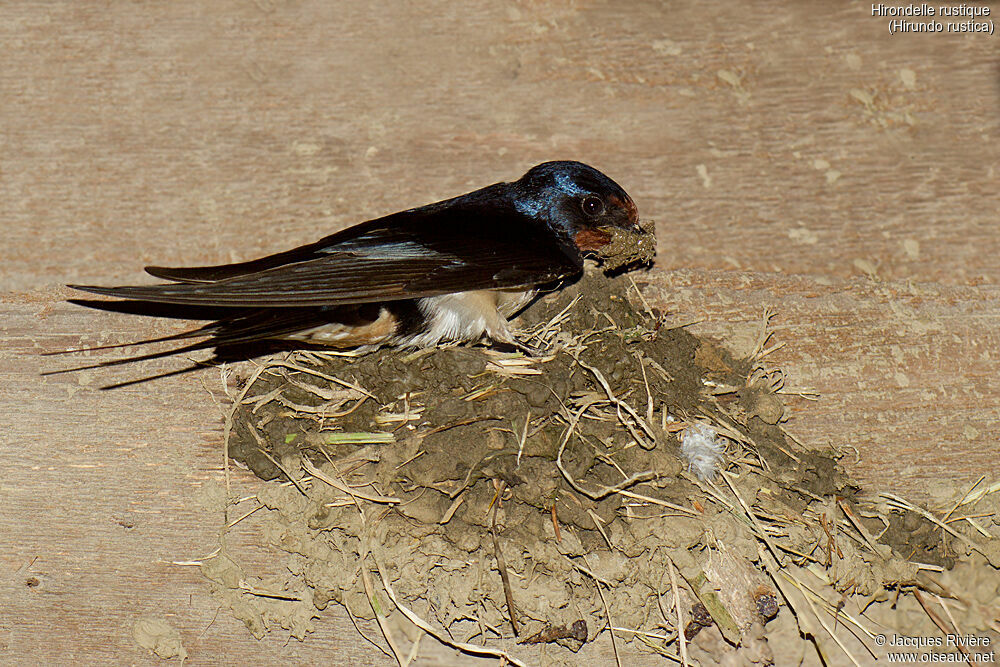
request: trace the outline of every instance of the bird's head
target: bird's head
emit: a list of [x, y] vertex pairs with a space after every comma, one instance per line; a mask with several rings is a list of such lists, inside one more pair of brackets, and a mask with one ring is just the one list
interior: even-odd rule
[[636, 206], [630, 197], [617, 183], [601, 172], [583, 163], [572, 161], [556, 161], [543, 163], [532, 168], [518, 181], [516, 206], [520, 212], [543, 220], [585, 254], [598, 252], [611, 241], [616, 230], [641, 233]]

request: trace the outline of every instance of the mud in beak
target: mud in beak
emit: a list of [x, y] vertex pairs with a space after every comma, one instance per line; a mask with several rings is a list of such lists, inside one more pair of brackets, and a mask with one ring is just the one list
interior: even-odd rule
[[594, 250], [594, 254], [604, 261], [605, 271], [616, 271], [628, 266], [635, 266], [652, 264], [656, 251], [655, 222], [651, 220], [637, 222], [635, 231], [614, 227], [608, 227], [597, 230], [607, 235], [608, 241]]

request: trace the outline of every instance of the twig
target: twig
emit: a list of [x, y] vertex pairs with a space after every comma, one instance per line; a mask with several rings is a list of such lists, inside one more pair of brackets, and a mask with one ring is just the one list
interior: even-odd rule
[[602, 520], [592, 509], [588, 508], [585, 510], [594, 523], [595, 527], [604, 539], [609, 548], [613, 551], [615, 548], [606, 532], [601, 524]]
[[348, 616], [360, 636], [385, 655], [391, 658], [392, 654], [372, 639], [366, 635], [364, 631], [361, 630], [353, 614], [345, 608]]
[[862, 537], [869, 548], [877, 555], [882, 556], [882, 552], [878, 548], [874, 539], [864, 527], [842, 499], [837, 498], [836, 503], [852, 525]]
[[687, 647], [687, 643], [684, 631], [685, 626], [680, 601], [679, 589], [677, 582], [676, 572], [672, 560], [668, 558], [667, 563], [673, 593], [675, 610], [677, 617], [677, 635], [682, 664], [687, 667], [688, 663]]
[[656, 442], [656, 436], [647, 422], [626, 402], [618, 398], [599, 369], [589, 365], [577, 358], [576, 361], [579, 365], [592, 373], [604, 390], [610, 400], [617, 408], [622, 409], [630, 415], [633, 419], [645, 432], [649, 439], [649, 446], [644, 445], [643, 440], [636, 431], [633, 425], [624, 419], [620, 420], [636, 441], [641, 446], [645, 449], [652, 449]]
[[965, 503], [966, 498], [968, 498], [972, 492], [985, 478], [985, 475], [981, 475], [968, 489], [953, 506], [942, 518], [942, 520], [947, 520], [954, 511], [960, 506]]
[[315, 369], [302, 366], [286, 361], [272, 361], [267, 364], [266, 368], [281, 367], [311, 375], [332, 382], [359, 392], [377, 401], [375, 396], [360, 386], [340, 379], [336, 377], [322, 372]]
[[[918, 589], [914, 589], [913, 592], [915, 598], [928, 616], [937, 627], [946, 635], [956, 634], [957, 630], [949, 628], [936, 612], [933, 611], [923, 598]], [[970, 667], [972, 666], [972, 659], [967, 649], [959, 643], [957, 646], [962, 653]]]
[[408, 667], [416, 658], [418, 654], [421, 641], [425, 634], [420, 634], [413, 643], [405, 661], [404, 662], [402, 667]]
[[242, 521], [258, 511], [264, 508], [264, 505], [260, 504], [225, 525], [226, 530], [227, 529], [231, 528]]
[[[768, 552], [762, 546], [758, 545], [758, 552], [761, 562], [789, 605], [798, 621], [802, 633], [811, 633], [818, 650], [823, 654], [823, 648], [819, 641], [818, 634], [808, 627], [802, 627], [805, 619], [801, 611], [792, 604], [792, 597], [789, 591], [785, 589], [782, 581], [795, 587], [808, 606], [813, 616], [821, 626], [856, 667], [860, 667], [859, 663], [847, 649], [841, 640], [819, 614], [814, 603], [813, 598], [822, 604], [825, 612], [837, 619], [839, 615], [850, 621], [870, 638], [874, 635], [849, 614], [843, 613], [834, 607], [834, 611], [829, 610], [833, 605], [799, 581]], [[861, 645], [874, 657], [870, 648], [862, 640]], [[856, 637], [858, 636], [845, 623], [844, 627]], [[824, 662], [830, 661], [824, 657]]]
[[489, 416], [465, 419], [433, 428], [425, 432], [419, 433], [417, 435], [422, 438], [454, 428], [482, 421], [499, 420], [501, 417]]
[[920, 507], [916, 506], [902, 498], [890, 493], [882, 492], [879, 496], [890, 501], [890, 506], [894, 506], [898, 509], [906, 509], [922, 516], [942, 529], [946, 532], [964, 542], [970, 547], [985, 556], [983, 547], [963, 534], [956, 531], [939, 519], [932, 513]]
[[508, 610], [508, 614], [515, 637], [519, 637], [519, 629], [516, 617], [516, 609], [513, 602], [513, 597], [506, 565], [503, 555], [500, 549], [496, 529], [496, 517], [502, 494], [506, 487], [506, 482], [500, 481], [496, 489], [496, 496], [492, 505], [490, 530], [494, 547], [498, 568], [502, 582]]
[[243, 388], [234, 401], [231, 408], [225, 416], [223, 432], [223, 465], [226, 493], [226, 503], [223, 509], [225, 523], [229, 523], [228, 508], [228, 502], [231, 491], [230, 458], [229, 453], [230, 441], [234, 425], [236, 411], [246, 398], [247, 394], [264, 370], [265, 366], [259, 366], [247, 381]]
[[[260, 445], [257, 450], [282, 472], [303, 496], [309, 497], [305, 489], [301, 484], [300, 481], [295, 479], [288, 470]], [[303, 457], [302, 461], [306, 461], [306, 457]], [[259, 438], [254, 430], [254, 435]]]
[[652, 320], [656, 319], [653, 310], [631, 275], [628, 276], [628, 277], [632, 287], [634, 288], [647, 314]]
[[531, 418], [530, 409], [526, 414], [524, 426], [519, 442], [518, 452], [516, 462], [516, 467], [519, 468], [523, 452], [526, 442], [528, 434], [528, 430]]
[[386, 593], [399, 610], [415, 625], [442, 643], [457, 650], [476, 655], [490, 656], [504, 660], [519, 667], [526, 667], [525, 663], [505, 651], [472, 644], [455, 641], [444, 633], [436, 629], [399, 601], [381, 566], [373, 553], [370, 553], [380, 576]]
[[719, 472], [740, 504], [753, 526], [756, 530], [761, 540], [765, 542], [776, 562], [780, 565], [781, 562], [777, 548], [774, 545], [750, 508], [740, 495], [735, 486], [730, 478], [730, 474], [721, 469]]
[[392, 634], [381, 613], [375, 601], [375, 595], [368, 571], [368, 569], [362, 560], [361, 567], [361, 572], [364, 588], [377, 622], [398, 664], [403, 667], [404, 661], [400, 648], [396, 644]]
[[468, 491], [464, 491], [454, 499], [449, 507], [442, 516], [442, 518], [437, 522], [441, 525], [447, 524], [464, 501]]
[[[602, 583], [610, 586], [608, 583], [593, 575], [591, 570], [580, 569], [594, 578], [596, 588], [605, 610], [607, 620], [607, 624], [617, 667], [621, 667], [621, 663], [614, 634], [614, 625], [610, 615], [610, 610], [601, 587]], [[585, 556], [583, 561], [587, 562]]]
[[614, 493], [629, 498], [662, 506], [684, 515], [697, 517], [702, 515], [694, 510], [652, 497], [625, 490], [615, 490]]
[[591, 398], [582, 405], [571, 417], [568, 425], [563, 435], [557, 455], [556, 464], [560, 472], [573, 489], [593, 500], [599, 500], [613, 493], [619, 493], [624, 489], [635, 484], [653, 479], [658, 475], [653, 471], [646, 471], [634, 474], [621, 482], [611, 487], [600, 485], [600, 491], [594, 492], [584, 489], [569, 473], [565, 468], [561, 458], [572, 434], [583, 415], [589, 408], [604, 400]]
[[[787, 568], [780, 570], [781, 576], [799, 590], [803, 597], [810, 597], [815, 602], [819, 603], [827, 614], [833, 617], [836, 623], [838, 619], [843, 619], [845, 627], [860, 640], [862, 639], [850, 626], [854, 626], [870, 640], [875, 637], [875, 633], [863, 625], [858, 618], [833, 604], [826, 599], [811, 587], [791, 574]], [[827, 577], [821, 576], [825, 571], [817, 571], [811, 566], [805, 570], [825, 584], [833, 587], [834, 582]]]
[[314, 465], [306, 456], [301, 457], [301, 466], [310, 475], [343, 492], [348, 494], [356, 499], [362, 499], [377, 503], [394, 504], [403, 502], [399, 498], [367, 493], [353, 489], [345, 483], [339, 481], [325, 473]]

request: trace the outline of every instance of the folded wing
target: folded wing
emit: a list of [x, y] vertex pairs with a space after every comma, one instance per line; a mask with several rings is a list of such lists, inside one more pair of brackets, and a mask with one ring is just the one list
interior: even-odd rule
[[364, 223], [299, 248], [245, 263], [208, 267], [180, 268], [148, 267], [149, 274], [177, 282], [162, 285], [114, 287], [70, 286], [88, 292], [127, 299], [167, 303], [235, 307], [284, 307], [327, 306], [413, 298], [469, 290], [514, 288], [554, 281], [580, 272], [583, 260], [576, 247], [555, 235], [542, 221], [522, 214], [489, 188], [462, 197]]

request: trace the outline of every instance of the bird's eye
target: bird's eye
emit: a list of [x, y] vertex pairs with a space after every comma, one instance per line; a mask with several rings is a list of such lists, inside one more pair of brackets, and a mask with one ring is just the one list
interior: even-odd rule
[[604, 212], [605, 207], [603, 201], [599, 198], [595, 196], [587, 196], [582, 199], [581, 204], [582, 211], [589, 216], [596, 216]]

